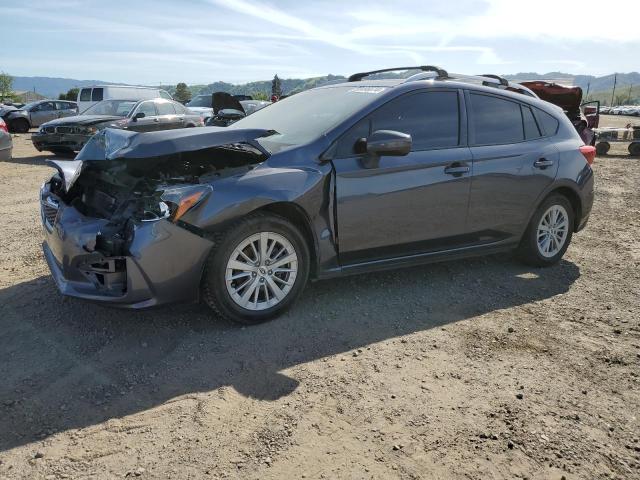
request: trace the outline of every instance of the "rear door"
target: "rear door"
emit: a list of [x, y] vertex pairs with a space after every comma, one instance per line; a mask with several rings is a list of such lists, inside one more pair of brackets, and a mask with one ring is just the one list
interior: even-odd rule
[[177, 114], [174, 104], [170, 101], [164, 100], [155, 100], [157, 112], [160, 120], [158, 128], [163, 130], [181, 128], [184, 121], [184, 117]]
[[[466, 143], [465, 121], [460, 111], [461, 93], [454, 89], [413, 92], [392, 100], [358, 123], [339, 140], [334, 165], [336, 177], [337, 215], [340, 260], [343, 265], [453, 248], [465, 242], [464, 235], [470, 184], [471, 155]], [[361, 152], [364, 140], [375, 130], [394, 130], [412, 135], [412, 150], [407, 156], [381, 156], [376, 160]]]
[[522, 233], [528, 220], [528, 215], [543, 191], [553, 180], [558, 168], [558, 152], [541, 124], [543, 120], [534, 114], [534, 110], [543, 113], [556, 122], [554, 134], [558, 123], [552, 116], [526, 105], [498, 95], [466, 92], [469, 120], [469, 136], [473, 165], [468, 221], [468, 229], [486, 242], [516, 240]]

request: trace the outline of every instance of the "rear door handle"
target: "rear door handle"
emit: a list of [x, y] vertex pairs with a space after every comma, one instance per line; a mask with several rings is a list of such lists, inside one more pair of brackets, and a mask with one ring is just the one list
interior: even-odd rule
[[534, 162], [534, 166], [535, 168], [544, 169], [548, 167], [553, 166], [554, 163], [553, 160], [548, 160], [544, 158], [540, 158]]
[[448, 166], [444, 169], [444, 173], [450, 175], [459, 176], [470, 172], [470, 167], [468, 166], [458, 164], [454, 164], [449, 166]]

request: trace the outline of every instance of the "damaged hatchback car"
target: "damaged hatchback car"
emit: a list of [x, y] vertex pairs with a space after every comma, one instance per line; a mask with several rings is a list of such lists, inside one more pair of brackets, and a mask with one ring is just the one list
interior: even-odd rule
[[513, 249], [526, 263], [546, 267], [560, 261], [574, 233], [585, 227], [593, 200], [593, 147], [586, 146], [560, 108], [538, 99], [531, 91], [503, 79], [450, 74], [437, 67], [424, 66], [407, 79], [366, 80], [370, 72], [353, 75], [349, 82], [308, 90], [263, 109], [229, 126], [142, 133], [107, 128], [94, 136], [73, 161], [52, 161], [58, 171], [41, 189], [41, 210], [45, 236], [44, 253], [61, 293], [120, 307], [136, 308], [201, 299], [222, 316], [243, 323], [257, 323], [280, 314], [299, 297], [309, 278], [320, 279]]

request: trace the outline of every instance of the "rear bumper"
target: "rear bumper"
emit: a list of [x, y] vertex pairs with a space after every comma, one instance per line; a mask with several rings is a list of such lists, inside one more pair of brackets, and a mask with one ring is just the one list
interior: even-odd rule
[[[44, 234], [43, 252], [55, 282], [61, 294], [120, 307], [138, 309], [168, 303], [198, 300], [200, 282], [206, 259], [213, 243], [165, 220], [135, 224], [127, 242], [126, 255], [118, 256], [108, 256], [95, 249], [96, 238], [109, 228], [107, 220], [86, 217], [73, 207], [64, 205], [58, 198], [48, 192], [48, 185], [43, 188], [41, 210]], [[57, 214], [50, 206], [58, 202]], [[45, 202], [48, 209], [45, 213]]]
[[66, 149], [74, 151], [80, 151], [84, 145], [88, 142], [92, 135], [72, 134], [50, 133], [43, 133], [37, 132], [32, 134], [31, 140], [38, 151], [53, 149]]

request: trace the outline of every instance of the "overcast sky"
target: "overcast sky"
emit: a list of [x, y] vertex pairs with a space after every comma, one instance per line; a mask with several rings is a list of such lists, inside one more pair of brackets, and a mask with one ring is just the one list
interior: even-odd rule
[[190, 84], [218, 81], [242, 82], [269, 79], [276, 73], [285, 78], [302, 78], [328, 74], [343, 74], [392, 66], [434, 64], [458, 73], [503, 73], [560, 71], [598, 75], [640, 70], [640, 0], [592, 1], [559, 0], [544, 2], [513, 0], [204, 0], [82, 0], [1, 0], [0, 69], [17, 76], [50, 76], [146, 84], [186, 82]]

